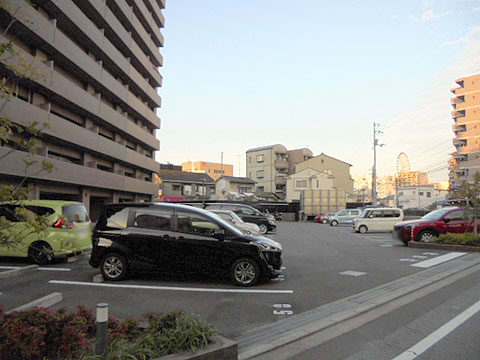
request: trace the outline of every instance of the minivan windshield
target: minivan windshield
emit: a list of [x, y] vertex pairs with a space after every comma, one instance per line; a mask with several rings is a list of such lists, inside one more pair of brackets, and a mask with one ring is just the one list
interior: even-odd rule
[[444, 216], [447, 213], [452, 210], [452, 208], [449, 208], [445, 209], [441, 209], [435, 210], [429, 213], [422, 217], [422, 219], [429, 220], [438, 220]]

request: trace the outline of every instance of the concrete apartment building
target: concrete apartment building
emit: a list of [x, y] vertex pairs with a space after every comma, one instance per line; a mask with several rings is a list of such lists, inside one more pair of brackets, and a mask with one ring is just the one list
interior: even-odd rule
[[257, 182], [256, 191], [259, 192], [275, 193], [279, 198], [284, 199], [286, 194], [286, 178], [288, 175], [289, 164], [288, 159], [288, 152], [285, 146], [278, 144], [267, 146], [247, 150], [246, 155], [246, 171], [247, 177]]
[[[156, 90], [163, 82], [158, 70], [163, 61], [159, 49], [164, 41], [160, 31], [165, 22], [162, 12], [166, 0], [117, 0], [113, 1], [73, 0], [31, 0], [31, 5], [24, 0], [9, 0], [12, 7], [21, 7], [14, 14], [16, 20], [2, 39], [3, 42], [12, 41], [13, 47], [22, 53], [26, 62], [33, 65], [42, 76], [30, 81], [22, 80], [8, 84], [15, 94], [5, 104], [2, 114], [18, 124], [25, 125], [33, 119], [41, 123], [48, 122], [50, 127], [44, 131], [41, 152], [37, 159], [51, 161], [57, 170], [49, 174], [37, 173], [37, 169], [31, 169], [27, 183], [34, 199], [70, 199], [84, 202], [94, 218], [99, 204], [108, 201], [148, 201], [158, 194], [159, 187], [155, 182], [155, 175], [159, 170], [159, 165], [154, 159], [154, 152], [160, 148], [154, 131], [160, 128], [160, 121], [155, 112], [162, 102]], [[25, 152], [16, 150], [2, 161], [0, 168], [2, 183], [18, 183], [25, 173], [21, 160], [27, 156]], [[1, 33], [12, 18], [3, 9], [0, 13]], [[0, 66], [1, 76], [8, 78], [10, 74], [5, 66]], [[8, 144], [2, 144], [0, 156], [9, 151]], [[4, 59], [0, 63], [18, 62], [16, 58]]]
[[404, 209], [415, 208], [427, 208], [436, 201], [434, 185], [411, 186], [398, 187], [398, 206]]
[[212, 179], [217, 180], [223, 175], [228, 176], [233, 176], [233, 165], [229, 164], [216, 163], [210, 162], [201, 161], [193, 162], [190, 161], [182, 163], [182, 170], [188, 172], [199, 173], [203, 173], [209, 175]]
[[451, 102], [453, 108], [452, 117], [454, 121], [453, 128], [455, 136], [453, 140], [453, 144], [456, 150], [451, 157], [449, 178], [451, 191], [457, 189], [463, 181], [472, 181], [475, 173], [480, 172], [480, 74], [469, 76], [455, 80], [459, 86], [450, 90], [454, 95]]
[[286, 196], [286, 177], [291, 174], [295, 173], [295, 168], [297, 164], [312, 158], [313, 154], [310, 149], [304, 148], [289, 150], [284, 146], [280, 144], [266, 146], [247, 150], [246, 155], [246, 171], [247, 177], [256, 181], [257, 185], [256, 192], [272, 193], [284, 200]]

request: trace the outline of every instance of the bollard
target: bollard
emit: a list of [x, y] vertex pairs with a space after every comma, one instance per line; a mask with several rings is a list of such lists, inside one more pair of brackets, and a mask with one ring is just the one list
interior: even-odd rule
[[95, 355], [105, 356], [107, 351], [107, 338], [108, 316], [108, 303], [98, 303], [96, 309], [96, 338]]

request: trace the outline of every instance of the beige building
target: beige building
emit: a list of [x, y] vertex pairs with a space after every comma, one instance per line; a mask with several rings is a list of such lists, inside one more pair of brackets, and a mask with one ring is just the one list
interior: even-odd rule
[[[154, 159], [154, 152], [160, 148], [154, 132], [161, 127], [156, 111], [162, 102], [156, 90], [162, 85], [162, 77], [158, 70], [164, 61], [158, 49], [163, 46], [164, 39], [160, 31], [165, 22], [162, 10], [165, 6], [165, 0], [142, 1], [138, 0], [95, 1], [53, 0], [42, 1], [8, 0], [14, 9], [15, 21], [5, 34], [4, 30], [12, 19], [3, 10], [0, 14], [0, 25], [3, 43], [11, 41], [14, 49], [20, 52], [27, 64], [33, 64], [40, 76], [31, 81], [22, 80], [8, 83], [13, 92], [13, 98], [0, 100], [2, 115], [21, 125], [27, 125], [32, 118], [41, 123], [49, 122], [50, 127], [44, 131], [39, 161], [46, 160], [54, 164], [56, 170], [50, 174], [38, 172], [38, 168], [32, 168], [26, 185], [32, 188], [32, 197], [36, 199], [66, 199], [84, 202], [95, 220], [98, 207], [106, 201], [149, 200], [158, 195], [159, 186], [154, 182], [154, 174], [159, 171], [159, 165]], [[2, 182], [17, 184], [24, 174], [23, 160], [27, 154], [14, 149], [1, 163]], [[1, 65], [1, 78], [12, 78], [7, 68]], [[16, 57], [5, 57], [1, 60], [9, 64], [19, 61]], [[0, 149], [0, 157], [12, 150], [4, 145]]]
[[284, 199], [286, 195], [286, 178], [288, 175], [289, 164], [288, 159], [288, 152], [285, 146], [279, 144], [268, 146], [246, 150], [246, 169], [247, 177], [257, 182], [256, 189], [257, 192], [266, 192], [276, 194], [279, 198]]
[[199, 173], [203, 173], [209, 175], [212, 179], [217, 180], [223, 175], [228, 176], [233, 176], [233, 165], [201, 161], [193, 162], [190, 161], [182, 163], [182, 170], [188, 172]]
[[414, 186], [418, 186], [427, 185], [429, 184], [428, 175], [426, 172], [414, 171], [409, 171], [405, 172], [399, 172], [397, 175], [397, 187]]
[[457, 150], [452, 154], [449, 176], [450, 187], [453, 191], [460, 186], [463, 181], [471, 181], [475, 173], [480, 172], [480, 74], [470, 76], [458, 79], [456, 82], [459, 86], [451, 90], [454, 95], [451, 102], [453, 108], [452, 117], [454, 121], [453, 128], [455, 136], [453, 140], [453, 144]]
[[287, 190], [286, 201], [289, 202], [298, 201], [301, 199], [301, 195], [302, 191], [307, 190], [328, 190], [333, 188], [334, 177], [326, 172], [320, 172], [309, 168], [306, 169], [291, 175], [287, 176], [286, 192]]
[[353, 194], [354, 192], [354, 182], [350, 174], [350, 168], [352, 165], [324, 154], [322, 154], [296, 165], [296, 172], [300, 172], [305, 169], [310, 168], [320, 172], [324, 172], [334, 176], [333, 185], [334, 188], [343, 189], [346, 193]]
[[300, 148], [302, 149], [288, 150], [287, 152], [289, 165], [288, 174], [293, 174], [295, 173], [295, 169], [297, 164], [313, 158], [313, 154], [311, 150], [307, 148]]
[[255, 191], [255, 181], [249, 178], [244, 177], [222, 176], [216, 182], [216, 200], [228, 200], [234, 198], [235, 200], [238, 196], [238, 194], [253, 194]]

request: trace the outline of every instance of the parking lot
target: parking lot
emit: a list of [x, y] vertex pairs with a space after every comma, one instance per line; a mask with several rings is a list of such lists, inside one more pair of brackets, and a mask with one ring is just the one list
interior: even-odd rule
[[[72, 263], [64, 262], [41, 267], [36, 271], [15, 277], [0, 280], [0, 302], [9, 310], [54, 292], [62, 292], [63, 300], [51, 308], [65, 307], [72, 310], [78, 305], [84, 304], [93, 309], [97, 303], [107, 302], [111, 316], [122, 317], [133, 315], [139, 316], [151, 311], [166, 312], [173, 310], [182, 310], [199, 315], [216, 326], [226, 337], [237, 338], [256, 328], [268, 325], [393, 281], [422, 271], [448, 260], [453, 262], [458, 258], [479, 256], [472, 254], [451, 254], [445, 251], [428, 251], [406, 247], [399, 241], [393, 239], [391, 233], [375, 233], [357, 234], [348, 226], [333, 227], [326, 225], [308, 222], [280, 222], [276, 233], [267, 235], [283, 245], [284, 272], [277, 279], [249, 288], [234, 287], [224, 278], [187, 278], [157, 275], [133, 277], [121, 282], [93, 282], [94, 277], [100, 270], [91, 268], [86, 257]], [[0, 271], [28, 265], [25, 261], [14, 259], [1, 259]]]

